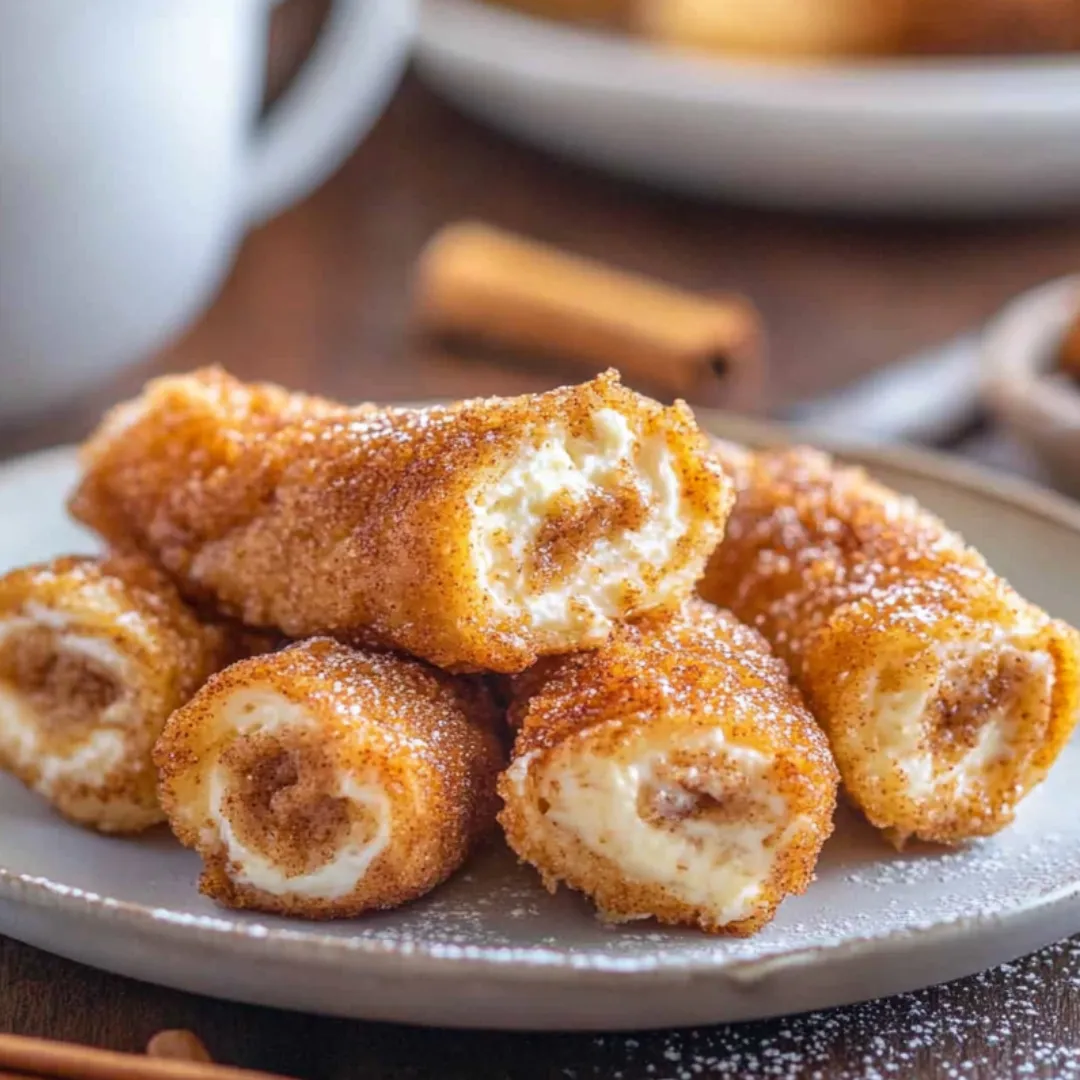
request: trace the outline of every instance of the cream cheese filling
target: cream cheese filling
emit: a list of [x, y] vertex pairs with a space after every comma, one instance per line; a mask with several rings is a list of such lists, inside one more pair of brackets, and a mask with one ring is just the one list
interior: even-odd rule
[[[96, 785], [122, 763], [127, 752], [124, 729], [132, 723], [132, 704], [128, 694], [123, 694], [100, 712], [96, 726], [87, 730], [84, 738], [67, 740], [69, 748], [63, 755], [49, 745], [46, 723], [39, 710], [17, 689], [0, 681], [0, 747], [4, 756], [18, 769], [35, 771], [35, 789], [50, 797], [59, 784], [71, 781]], [[55, 651], [79, 653], [114, 675], [121, 687], [126, 687], [135, 676], [131, 659], [115, 646], [101, 638], [64, 629], [79, 624], [65, 613], [28, 603], [25, 614], [0, 621], [0, 647], [9, 638], [45, 626], [55, 631]]]
[[[334, 900], [352, 893], [390, 841], [392, 829], [392, 806], [388, 794], [375, 779], [362, 780], [347, 772], [339, 770], [333, 795], [347, 800], [364, 811], [364, 820], [376, 822], [374, 833], [367, 841], [358, 839], [355, 827], [330, 861], [309, 873], [290, 876], [263, 854], [248, 847], [237, 836], [225, 808], [230, 771], [220, 763], [210, 770], [207, 788], [207, 817], [224, 848], [229, 862], [229, 877], [235, 882], [272, 895]], [[317, 726], [305, 707], [267, 689], [249, 689], [232, 695], [219, 720], [224, 730], [234, 735], [311, 730]]]
[[[663, 432], [638, 440], [623, 414], [605, 407], [593, 415], [593, 438], [570, 438], [564, 425], [552, 425], [540, 443], [526, 450], [509, 465], [497, 481], [480, 484], [471, 500], [475, 518], [471, 538], [478, 582], [498, 612], [519, 619], [524, 615], [534, 632], [559, 634], [572, 631], [585, 634], [585, 641], [604, 639], [614, 618], [623, 614], [626, 582], [641, 583], [641, 568], [663, 569], [687, 529], [681, 518], [681, 484]], [[568, 497], [580, 505], [624, 479], [629, 466], [647, 512], [642, 527], [599, 538], [583, 552], [570, 572], [553, 585], [535, 592], [530, 588], [527, 569], [529, 555], [555, 506], [564, 506]], [[700, 567], [689, 566], [664, 578], [640, 604], [641, 609], [656, 606], [668, 595], [689, 589]]]
[[[720, 728], [705, 735], [653, 747], [639, 742], [619, 754], [593, 752], [587, 733], [554, 750], [546, 759], [543, 774], [536, 775], [532, 798], [546, 802], [548, 810], [534, 822], [534, 828], [555, 828], [575, 838], [591, 852], [612, 862], [628, 880], [660, 886], [683, 902], [704, 909], [720, 926], [754, 915], [762, 892], [787, 841], [807, 824], [801, 815], [791, 818], [787, 801], [766, 779], [773, 758], [758, 750], [730, 743]], [[729, 821], [692, 813], [699, 792], [723, 801], [722, 771], [699, 765], [692, 790], [665, 780], [666, 767], [675, 753], [698, 753], [740, 773], [739, 799], [750, 811]], [[639, 800], [644, 791], [659, 795], [673, 814], [671, 822], [658, 823], [642, 817]], [[508, 777], [523, 797], [538, 753], [523, 754], [511, 767]], [[766, 841], [779, 832], [779, 838], [767, 846]]]
[[[944, 765], [933, 749], [934, 704], [950, 678], [963, 677], [966, 665], [979, 650], [1009, 648], [1008, 636], [1000, 632], [990, 641], [973, 645], [941, 647], [937, 651], [937, 663], [933, 679], [919, 681], [899, 691], [882, 691], [879, 686], [882, 673], [875, 669], [866, 674], [862, 696], [866, 714], [870, 719], [866, 749], [865, 772], [871, 776], [903, 775], [907, 797], [919, 801], [933, 800], [939, 794], [962, 796], [978, 787], [984, 778], [987, 767], [1010, 756], [1024, 727], [1023, 707], [1011, 709], [1005, 706], [989, 710], [982, 720], [975, 744], [950, 765]], [[1054, 673], [1051, 659], [1046, 653], [1031, 653], [1017, 645], [1027, 658], [1030, 674], [1024, 685], [1024, 700], [1033, 692], [1041, 692], [1048, 701]]]

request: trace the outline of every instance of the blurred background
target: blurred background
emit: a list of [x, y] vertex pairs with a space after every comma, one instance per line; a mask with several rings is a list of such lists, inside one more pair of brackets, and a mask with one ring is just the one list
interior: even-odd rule
[[[111, 2], [57, 24], [48, 0], [0, 11], [0, 456], [82, 437], [106, 406], [157, 373], [219, 363], [234, 373], [349, 399], [414, 400], [543, 389], [599, 371], [611, 349], [582, 347], [573, 326], [599, 327], [626, 355], [626, 379], [642, 390], [851, 436], [930, 442], [1074, 491], [1080, 490], [1080, 375], [1079, 290], [1080, 248], [1080, 0], [731, 0], [516, 0], [505, 5], [468, 0], [283, 0], [192, 1], [168, 27], [141, 13], [101, 45], [123, 3]], [[454, 261], [432, 238], [460, 221], [494, 226]], [[716, 334], [715, 349], [671, 331], [699, 317]], [[527, 331], [528, 320], [551, 328], [549, 341]]]

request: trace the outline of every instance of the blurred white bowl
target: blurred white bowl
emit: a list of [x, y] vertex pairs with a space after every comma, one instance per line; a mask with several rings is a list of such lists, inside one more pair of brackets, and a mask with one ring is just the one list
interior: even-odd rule
[[845, 210], [973, 214], [1080, 204], [1080, 59], [883, 61], [804, 67], [674, 55], [632, 38], [590, 32], [465, 0], [425, 0], [419, 44], [419, 69], [430, 84], [466, 111], [554, 152], [696, 196], [728, 196], [768, 204]]
[[989, 411], [1038, 458], [1059, 488], [1080, 497], [1080, 385], [1055, 370], [1057, 357], [1066, 333], [1080, 311], [1080, 275], [1074, 275], [1036, 288], [1014, 300], [987, 328], [983, 341], [983, 395]]

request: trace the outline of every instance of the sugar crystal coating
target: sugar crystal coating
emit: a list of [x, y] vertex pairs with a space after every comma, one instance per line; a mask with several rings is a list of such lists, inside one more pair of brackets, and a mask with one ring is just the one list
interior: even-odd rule
[[394, 907], [428, 892], [460, 866], [475, 843], [493, 827], [496, 809], [495, 778], [504, 761], [495, 709], [479, 680], [450, 676], [418, 661], [392, 654], [362, 651], [324, 639], [312, 639], [276, 653], [239, 662], [212, 678], [187, 706], [173, 713], [155, 749], [161, 800], [176, 836], [204, 858], [200, 890], [225, 905], [317, 919], [355, 916], [369, 910]]
[[964, 540], [916, 503], [874, 482], [861, 469], [839, 466], [826, 455], [803, 447], [752, 454], [724, 445], [717, 449], [740, 491], [725, 540], [713, 556], [699, 591], [760, 630], [789, 665], [814, 714], [828, 734], [849, 797], [898, 844], [910, 837], [952, 843], [996, 832], [1011, 821], [1021, 798], [1044, 778], [1071, 733], [1080, 710], [1080, 636], [1017, 595]]
[[663, 407], [621, 386], [614, 372], [580, 386], [512, 399], [484, 399], [424, 410], [341, 406], [263, 386], [245, 386], [216, 369], [153, 381], [139, 398], [114, 410], [83, 449], [84, 477], [70, 504], [73, 514], [112, 543], [138, 548], [172, 574], [184, 594], [255, 626], [275, 628], [294, 639], [322, 633], [361, 644], [405, 650], [450, 670], [520, 671], [541, 656], [599, 644], [619, 620], [643, 611], [675, 607], [689, 592], [721, 534], [732, 496], [730, 481], [709, 457], [706, 442], [685, 405]]
[[692, 925], [711, 932], [749, 934], [771, 920], [784, 896], [806, 889], [821, 847], [830, 834], [838, 777], [825, 739], [788, 680], [786, 668], [757, 633], [711, 605], [693, 599], [672, 616], [649, 617], [621, 626], [602, 649], [546, 661], [512, 681], [511, 720], [518, 729], [512, 765], [499, 783], [505, 806], [499, 817], [513, 850], [537, 868], [550, 889], [563, 882], [590, 895], [606, 918], [619, 921], [652, 916], [669, 923]]
[[135, 832], [164, 820], [155, 794], [156, 778], [150, 750], [169, 714], [191, 697], [208, 676], [228, 661], [248, 635], [201, 623], [182, 601], [166, 577], [137, 557], [114, 555], [107, 558], [65, 557], [10, 572], [0, 578], [0, 765], [50, 801], [58, 811], [75, 822], [107, 832]]

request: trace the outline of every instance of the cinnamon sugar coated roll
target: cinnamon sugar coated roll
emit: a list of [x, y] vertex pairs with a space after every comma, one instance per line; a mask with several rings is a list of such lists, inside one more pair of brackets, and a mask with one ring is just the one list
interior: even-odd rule
[[398, 906], [429, 891], [458, 869], [479, 837], [495, 824], [495, 779], [503, 761], [492, 703], [478, 681], [448, 676], [412, 659], [351, 649], [326, 639], [314, 639], [271, 655], [240, 662], [216, 676], [168, 722], [154, 753], [161, 774], [160, 797], [176, 836], [204, 859], [200, 890], [227, 906], [316, 919], [355, 916], [367, 911]]
[[910, 837], [949, 843], [995, 833], [1010, 822], [1021, 799], [1044, 778], [1072, 732], [1080, 712], [1080, 635], [1016, 594], [961, 538], [916, 503], [872, 481], [861, 469], [841, 467], [824, 454], [803, 448], [753, 454], [720, 448], [740, 490], [726, 539], [711, 561], [700, 592], [758, 628], [787, 661], [814, 714], [826, 730], [848, 794], [870, 820], [899, 845]]
[[784, 897], [807, 888], [822, 845], [831, 832], [838, 777], [825, 739], [788, 680], [786, 670], [758, 634], [701, 600], [691, 600], [673, 617], [645, 619], [620, 627], [602, 649], [548, 661], [516, 680], [512, 719], [519, 729], [512, 760], [498, 787], [505, 804], [499, 817], [511, 848], [539, 871], [550, 891], [562, 882], [590, 896], [605, 919], [619, 921], [655, 917], [664, 923], [692, 925], [711, 932], [750, 934], [771, 920]]
[[274, 627], [294, 638], [324, 633], [361, 644], [399, 648], [451, 670], [521, 671], [539, 656], [599, 645], [618, 621], [642, 612], [672, 608], [688, 595], [720, 537], [732, 497], [731, 483], [709, 457], [706, 441], [684, 404], [666, 408], [623, 387], [613, 371], [583, 385], [518, 398], [477, 400], [423, 410], [370, 407], [348, 410], [239, 383], [217, 370], [153, 381], [141, 397], [112, 414], [84, 449], [85, 476], [71, 503], [73, 514], [114, 544], [134, 545], [165, 566], [189, 596], [212, 602], [251, 625]]
[[75, 822], [106, 832], [136, 832], [164, 820], [156, 798], [151, 749], [168, 715], [192, 696], [210, 674], [228, 661], [231, 642], [222, 630], [201, 625], [162, 576], [135, 558], [65, 557], [0, 576], [0, 765], [51, 802], [58, 811]]

